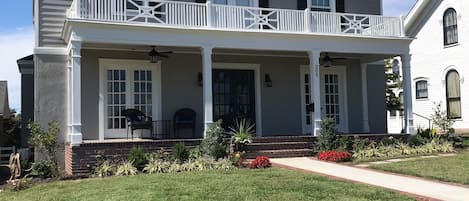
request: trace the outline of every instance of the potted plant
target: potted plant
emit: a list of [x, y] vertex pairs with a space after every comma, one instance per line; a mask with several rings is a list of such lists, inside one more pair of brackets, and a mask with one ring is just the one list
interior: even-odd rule
[[245, 148], [248, 143], [250, 143], [254, 132], [254, 128], [255, 124], [251, 124], [248, 120], [244, 119], [240, 119], [242, 120], [236, 120], [235, 127], [229, 127], [229, 133], [232, 137], [231, 138], [231, 143], [235, 145], [236, 150], [242, 152]]

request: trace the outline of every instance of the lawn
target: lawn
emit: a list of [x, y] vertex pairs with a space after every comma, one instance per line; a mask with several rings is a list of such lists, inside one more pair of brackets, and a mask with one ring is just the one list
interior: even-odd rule
[[469, 184], [469, 152], [466, 151], [456, 156], [422, 159], [392, 163], [375, 165], [369, 166], [372, 168], [387, 171], [404, 174], [422, 177], [444, 181], [459, 183], [464, 184]]
[[127, 177], [113, 177], [102, 179], [93, 179], [58, 182], [40, 185], [18, 192], [0, 192], [0, 200], [10, 201], [39, 200], [69, 201], [80, 200], [171, 200], [262, 200], [274, 201], [322, 200], [414, 200], [398, 193], [372, 187], [341, 181], [331, 180], [321, 176], [273, 168], [265, 170], [251, 170], [243, 169], [226, 172], [185, 173], [158, 175], [142, 175]]

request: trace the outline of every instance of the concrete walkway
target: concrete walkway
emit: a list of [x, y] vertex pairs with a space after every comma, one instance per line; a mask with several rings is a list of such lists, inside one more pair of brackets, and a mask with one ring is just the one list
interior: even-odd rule
[[441, 200], [452, 201], [469, 201], [469, 188], [441, 183], [422, 179], [383, 173], [366, 169], [315, 160], [304, 157], [302, 158], [291, 158], [271, 159], [271, 163], [279, 165], [326, 175], [347, 180], [363, 183], [412, 194]]

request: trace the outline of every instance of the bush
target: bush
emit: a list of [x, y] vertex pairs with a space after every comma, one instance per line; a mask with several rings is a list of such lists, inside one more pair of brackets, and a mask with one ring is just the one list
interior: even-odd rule
[[112, 163], [108, 161], [104, 161], [101, 165], [97, 167], [96, 171], [96, 175], [99, 177], [106, 177], [111, 176], [115, 174], [116, 168], [115, 166], [111, 164]]
[[181, 163], [185, 161], [189, 158], [189, 152], [184, 143], [183, 142], [175, 144], [172, 148], [172, 153], [173, 159]]
[[251, 161], [248, 166], [248, 168], [253, 169], [262, 169], [266, 168], [271, 167], [270, 159], [266, 156], [257, 156], [255, 160]]
[[319, 151], [323, 151], [336, 150], [338, 147], [338, 139], [335, 121], [334, 120], [330, 118], [325, 118], [321, 123], [320, 135], [317, 140], [317, 146], [319, 150]]
[[57, 145], [57, 141], [58, 133], [60, 132], [59, 125], [57, 121], [53, 121], [48, 124], [48, 129], [46, 132], [38, 123], [34, 122], [28, 124], [28, 129], [30, 129], [30, 133], [29, 144], [34, 147], [38, 148], [41, 153], [42, 153], [49, 158], [47, 159], [55, 162], [56, 160], [55, 156]]
[[147, 155], [144, 152], [142, 148], [138, 147], [132, 147], [132, 148], [130, 151], [129, 158], [128, 156], [128, 161], [133, 161], [133, 165], [138, 168], [136, 169], [142, 170], [146, 163], [148, 163]]
[[221, 158], [224, 158], [228, 156], [228, 153], [226, 149], [226, 146], [219, 144], [214, 146], [212, 151], [210, 155], [215, 159], [217, 160]]
[[419, 134], [415, 135], [411, 135], [407, 140], [408, 144], [413, 147], [424, 145], [427, 141], [426, 139]]
[[351, 160], [352, 159], [352, 155], [349, 152], [345, 151], [325, 151], [327, 152], [322, 152], [318, 154], [318, 159], [321, 160], [335, 162], [347, 162]]
[[134, 162], [132, 161], [128, 161], [123, 163], [117, 167], [117, 170], [115, 174], [117, 176], [125, 176], [136, 175], [138, 171], [136, 167], [133, 166]]
[[165, 173], [169, 172], [169, 167], [172, 165], [169, 162], [158, 159], [153, 159], [155, 160], [150, 160], [148, 164], [146, 164], [143, 170], [143, 171], [148, 173], [151, 174], [158, 174]]
[[206, 137], [202, 142], [200, 146], [200, 150], [203, 156], [209, 156], [217, 160], [220, 155], [224, 155], [225, 154], [220, 154], [220, 150], [224, 149], [226, 153], [227, 143], [223, 139], [229, 136], [225, 135], [224, 130], [221, 126], [221, 120], [215, 122], [208, 128]]
[[36, 162], [32, 163], [31, 170], [29, 174], [26, 176], [30, 176], [44, 178], [49, 178], [53, 177], [57, 175], [57, 167], [56, 162], [55, 162], [51, 160], [43, 160], [45, 161]]

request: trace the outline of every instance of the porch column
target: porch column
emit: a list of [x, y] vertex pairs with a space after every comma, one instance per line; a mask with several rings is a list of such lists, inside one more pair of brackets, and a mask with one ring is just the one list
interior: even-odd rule
[[69, 89], [69, 104], [68, 108], [69, 112], [69, 141], [72, 146], [82, 144], [81, 117], [81, 40], [70, 40], [70, 64]]
[[212, 50], [213, 48], [209, 46], [205, 46], [201, 48], [202, 52], [203, 77], [203, 92], [204, 114], [204, 137], [205, 139], [206, 135], [207, 130], [213, 122], [213, 111], [212, 84]]
[[362, 121], [363, 132], [368, 133], [370, 132], [369, 120], [368, 107], [368, 96], [367, 89], [368, 91], [367, 85], [368, 87], [367, 80], [367, 69], [368, 65], [365, 63], [366, 64], [361, 64], [361, 72], [362, 92], [362, 98], [363, 96], [362, 105], [362, 109], [363, 123]]
[[320, 133], [320, 127], [322, 119], [321, 116], [321, 101], [320, 88], [321, 90], [320, 83], [320, 71], [319, 73], [320, 67], [320, 51], [314, 50], [308, 52], [310, 64], [309, 63], [310, 80], [310, 84], [312, 92], [312, 101], [314, 105], [314, 114], [313, 118], [314, 126], [313, 133], [312, 131], [313, 136], [318, 136]]
[[411, 55], [409, 54], [404, 54], [400, 56], [401, 58], [403, 73], [403, 81], [404, 103], [404, 108], [405, 128], [405, 132], [408, 134], [415, 134], [415, 131], [413, 119], [412, 93], [411, 71], [410, 60], [411, 62]]

